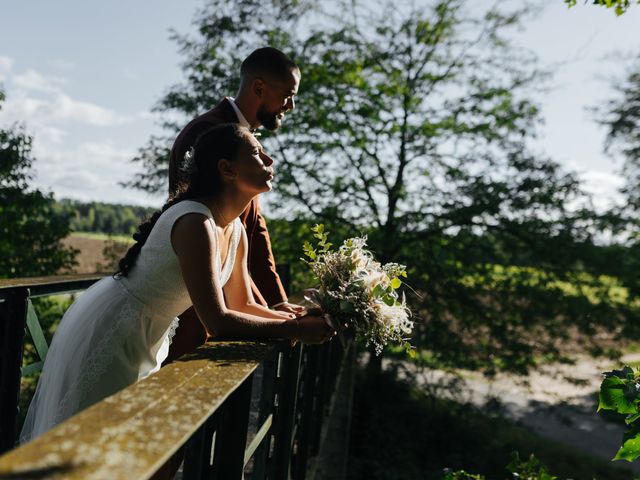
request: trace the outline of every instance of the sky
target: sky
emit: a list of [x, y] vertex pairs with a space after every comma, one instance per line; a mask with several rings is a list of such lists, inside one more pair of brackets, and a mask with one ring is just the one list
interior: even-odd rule
[[[119, 182], [131, 179], [139, 167], [130, 161], [151, 135], [160, 133], [159, 114], [150, 111], [169, 87], [182, 81], [181, 56], [175, 43], [169, 38], [171, 29], [183, 34], [192, 32], [195, 13], [203, 4], [203, 0], [111, 0], [104, 2], [81, 0], [22, 0], [4, 5], [0, 22], [0, 85], [7, 97], [0, 111], [0, 129], [19, 121], [34, 138], [33, 153], [36, 160], [34, 186], [54, 193], [54, 197], [156, 206], [161, 205], [163, 198], [119, 186]], [[597, 124], [588, 108], [601, 104], [616, 93], [611, 86], [611, 79], [624, 76], [628, 55], [640, 51], [640, 8], [633, 5], [625, 15], [618, 17], [610, 10], [579, 3], [569, 10], [562, 0], [540, 0], [545, 9], [513, 36], [517, 43], [537, 54], [542, 67], [549, 67], [554, 74], [545, 93], [538, 95], [544, 123], [534, 147], [581, 175], [587, 189], [595, 194], [596, 205], [605, 206], [616, 199], [616, 190], [623, 182], [618, 173], [621, 164], [603, 154], [605, 130]], [[294, 111], [286, 121], [296, 121]], [[491, 4], [490, 0], [473, 0]]]

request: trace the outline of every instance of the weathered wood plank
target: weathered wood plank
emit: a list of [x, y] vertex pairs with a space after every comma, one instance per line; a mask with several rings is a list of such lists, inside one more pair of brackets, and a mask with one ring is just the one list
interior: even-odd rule
[[136, 384], [91, 407], [37, 439], [0, 457], [0, 478], [36, 474], [38, 478], [91, 479], [147, 479], [168, 459], [169, 459], [243, 381], [252, 373], [259, 363], [275, 351], [276, 343], [239, 342], [212, 342]]
[[84, 290], [105, 276], [100, 274], [80, 274], [78, 275], [55, 276], [49, 277], [40, 277], [9, 279], [0, 279], [0, 300], [5, 300], [11, 292], [18, 288], [28, 288], [30, 293], [30, 297], [44, 296], [62, 293], [67, 293]]
[[73, 274], [71, 275], [41, 276], [42, 277], [29, 277], [4, 279], [0, 279], [0, 289], [19, 287], [27, 287], [56, 284], [84, 280], [99, 279], [105, 276], [107, 274]]

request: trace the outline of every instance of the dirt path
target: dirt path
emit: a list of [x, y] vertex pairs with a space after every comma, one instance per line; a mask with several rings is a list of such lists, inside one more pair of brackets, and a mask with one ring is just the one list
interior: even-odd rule
[[[476, 372], [458, 371], [457, 375], [435, 370], [420, 370], [412, 365], [404, 365], [408, 373], [414, 375], [419, 384], [439, 395], [453, 397], [458, 400], [467, 401], [483, 409], [500, 409], [503, 415], [530, 429], [537, 434], [574, 447], [589, 454], [608, 460], [614, 456], [622, 442], [624, 426], [606, 420], [595, 412], [597, 405], [597, 393], [602, 379], [601, 372], [620, 367], [621, 363], [615, 363], [586, 356], [576, 359], [576, 365], [555, 364], [546, 366], [526, 377], [503, 374], [489, 380]], [[620, 460], [619, 465], [640, 474], [640, 460], [632, 464]], [[438, 385], [456, 383], [462, 381], [452, 392]], [[638, 361], [639, 355], [623, 358], [624, 363]]]

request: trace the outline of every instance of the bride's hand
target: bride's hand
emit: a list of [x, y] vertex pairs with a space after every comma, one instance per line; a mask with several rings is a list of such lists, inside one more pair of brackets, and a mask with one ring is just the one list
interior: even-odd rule
[[305, 307], [287, 302], [283, 302], [271, 307], [275, 310], [282, 312], [292, 313], [297, 315], [301, 315], [305, 311]]
[[297, 318], [298, 325], [296, 339], [304, 343], [311, 344], [319, 344], [331, 339], [337, 333], [328, 324], [323, 315], [307, 314]]
[[272, 313], [275, 315], [284, 319], [292, 319], [297, 317], [298, 316], [294, 313], [292, 313], [281, 311], [272, 310]]

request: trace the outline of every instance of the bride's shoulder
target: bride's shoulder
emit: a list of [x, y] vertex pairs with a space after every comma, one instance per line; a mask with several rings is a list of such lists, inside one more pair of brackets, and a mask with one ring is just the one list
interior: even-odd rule
[[190, 213], [199, 213], [211, 218], [211, 213], [208, 207], [202, 203], [194, 200], [185, 199], [175, 203], [165, 211], [163, 215], [169, 216], [179, 216], [184, 215]]

